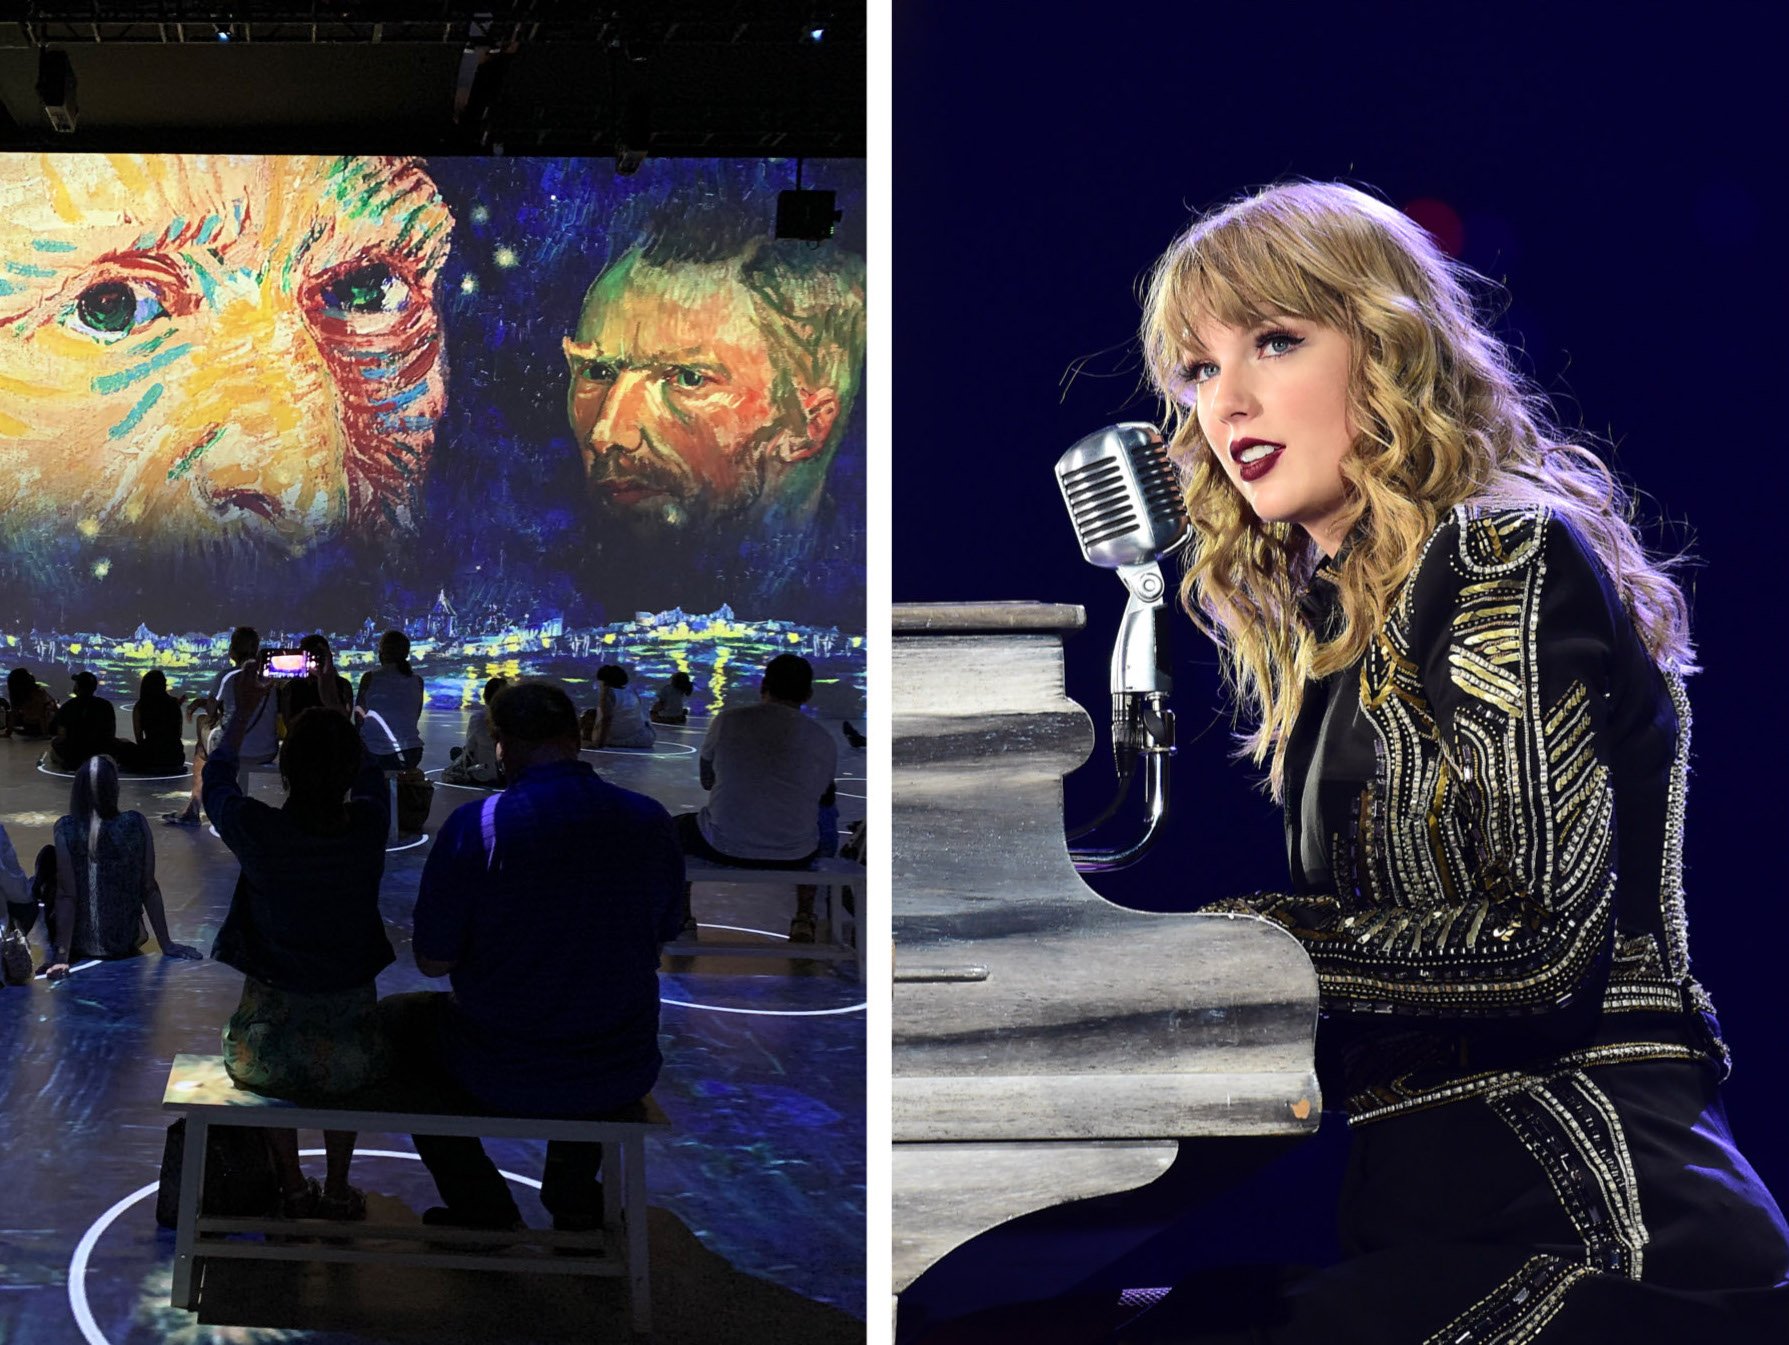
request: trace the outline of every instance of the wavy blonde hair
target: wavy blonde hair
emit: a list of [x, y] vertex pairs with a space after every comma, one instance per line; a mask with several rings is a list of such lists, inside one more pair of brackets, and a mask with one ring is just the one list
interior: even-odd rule
[[[1399, 210], [1342, 184], [1298, 182], [1267, 187], [1195, 220], [1157, 263], [1147, 283], [1142, 339], [1148, 374], [1164, 401], [1170, 449], [1180, 469], [1194, 534], [1180, 596], [1191, 617], [1216, 641], [1240, 717], [1254, 726], [1241, 737], [1239, 754], [1268, 765], [1271, 792], [1282, 798], [1285, 743], [1300, 709], [1305, 682], [1350, 666], [1365, 652], [1435, 528], [1455, 505], [1547, 506], [1577, 529], [1605, 567], [1646, 647], [1660, 667], [1687, 674], [1695, 669], [1686, 601], [1664, 562], [1649, 559], [1635, 532], [1629, 495], [1593, 451], [1563, 439], [1545, 399], [1517, 370], [1505, 345], [1489, 331], [1471, 295], [1483, 278], [1445, 257], [1423, 229]], [[1343, 617], [1340, 631], [1326, 641], [1299, 616], [1298, 601], [1322, 554], [1300, 527], [1259, 521], [1218, 462], [1190, 404], [1185, 370], [1205, 323], [1245, 327], [1282, 315], [1316, 321], [1348, 336], [1352, 352], [1348, 406], [1355, 439], [1342, 464], [1346, 503], [1340, 521], [1352, 541], [1335, 573]]]

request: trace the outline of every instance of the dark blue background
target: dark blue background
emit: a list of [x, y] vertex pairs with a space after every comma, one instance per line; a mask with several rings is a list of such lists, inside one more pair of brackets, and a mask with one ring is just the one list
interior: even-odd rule
[[[1091, 629], [1069, 643], [1070, 693], [1103, 720], [1110, 635], [1124, 600], [1116, 578], [1082, 564], [1050, 468], [1079, 435], [1116, 420], [1154, 417], [1135, 358], [1136, 283], [1190, 214], [1256, 185], [1294, 175], [1371, 185], [1395, 203], [1438, 197], [1464, 222], [1463, 260], [1506, 285], [1512, 300], [1502, 324], [1565, 421], [1614, 442], [1613, 464], [1642, 489], [1655, 547], [1691, 546], [1700, 563], [1686, 575], [1704, 672], [1689, 683], [1695, 712], [1686, 878], [1696, 972], [1715, 998], [1737, 1064], [1725, 1096], [1739, 1141], [1780, 1199], [1789, 1198], [1789, 1149], [1780, 1138], [1789, 1095], [1780, 775], [1785, 746], [1781, 557], [1789, 471], [1783, 464], [1785, 186], [1781, 169], [1784, 19], [1768, 5], [1491, 7], [1246, 5], [1229, 12], [1178, 4], [1064, 5], [1022, 11], [905, 0], [895, 15], [894, 600], [1032, 599], [1085, 604]], [[1168, 910], [1285, 881], [1280, 821], [1248, 768], [1228, 762], [1228, 716], [1209, 646], [1183, 621], [1176, 652], [1181, 744], [1172, 835], [1135, 870], [1093, 884], [1123, 904]], [[1289, 1202], [1331, 1178], [1341, 1145], [1332, 1126], [1256, 1209], [1300, 1253], [1320, 1254], [1326, 1234], [1300, 1229]], [[940, 1311], [1024, 1291], [987, 1258], [970, 1273], [948, 1261], [909, 1298]], [[1071, 820], [1097, 812], [1110, 782], [1103, 734], [1093, 763], [1068, 782]], [[1162, 1284], [1163, 1255], [1117, 1282]]]

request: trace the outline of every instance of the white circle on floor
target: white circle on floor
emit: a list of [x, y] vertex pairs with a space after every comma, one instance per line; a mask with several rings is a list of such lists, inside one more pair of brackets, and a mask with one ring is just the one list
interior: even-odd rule
[[[191, 770], [184, 770], [176, 774], [166, 775], [144, 775], [125, 772], [121, 770], [118, 775], [121, 783], [134, 781], [153, 782], [173, 780], [191, 780]], [[35, 769], [40, 773], [57, 778], [74, 779], [79, 772], [64, 772], [48, 768], [40, 761]]]
[[[71, 976], [75, 973], [100, 965], [101, 959], [90, 959], [71, 965], [67, 974]], [[34, 972], [33, 980], [47, 980], [46, 974], [42, 971]], [[50, 984], [59, 984], [60, 982]]]
[[[483, 793], [498, 793], [503, 792], [503, 787], [472, 784], [463, 784], [437, 779], [433, 782], [440, 787], [459, 789]], [[433, 768], [428, 771], [424, 772], [425, 776], [438, 776], [447, 768]]]
[[[91, 1310], [85, 1287], [85, 1277], [92, 1252], [99, 1239], [117, 1218], [132, 1206], [157, 1192], [160, 1181], [147, 1185], [118, 1201], [90, 1225], [77, 1244], [68, 1268], [68, 1296], [72, 1313], [84, 1340], [90, 1345], [110, 1345], [109, 1340], [99, 1328]], [[354, 1149], [354, 1157], [380, 1157], [421, 1161], [416, 1152]], [[539, 1190], [542, 1183], [534, 1179], [499, 1169], [502, 1177]], [[300, 1155], [314, 1157], [326, 1155], [323, 1149], [300, 1150]]]
[[691, 745], [679, 743], [655, 743], [651, 748], [610, 748], [580, 747], [581, 753], [617, 755], [640, 758], [661, 755], [695, 755], [698, 749]]
[[853, 1005], [838, 1008], [809, 1010], [782, 1010], [752, 1009], [705, 1004], [697, 1002], [675, 1000], [661, 997], [661, 1004], [715, 1012], [757, 1016], [832, 1016], [858, 1012], [867, 1009], [867, 1001], [861, 1001]]

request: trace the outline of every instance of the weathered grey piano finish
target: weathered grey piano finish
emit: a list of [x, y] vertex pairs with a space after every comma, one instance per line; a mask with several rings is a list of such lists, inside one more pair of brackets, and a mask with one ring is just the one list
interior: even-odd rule
[[[1144, 1186], [1168, 1169], [1180, 1136], [1297, 1134], [1316, 1130], [1321, 1107], [1312, 1062], [1318, 991], [1310, 961], [1290, 935], [1256, 918], [1134, 912], [1107, 902], [1085, 885], [1069, 860], [1062, 819], [1062, 776], [1087, 760], [1095, 741], [1090, 718], [1063, 690], [1062, 637], [1083, 625], [1081, 608], [1028, 603], [894, 607], [893, 1065], [894, 1288], [897, 1294], [950, 1249], [1011, 1217], [1074, 1199]], [[1219, 896], [1187, 875], [1188, 897]]]

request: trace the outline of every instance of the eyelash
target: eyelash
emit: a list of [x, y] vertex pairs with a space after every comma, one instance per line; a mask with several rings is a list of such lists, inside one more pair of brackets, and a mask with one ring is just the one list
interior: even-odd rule
[[[1305, 338], [1283, 329], [1275, 329], [1264, 332], [1256, 338], [1254, 345], [1257, 352], [1261, 354], [1266, 346], [1276, 341], [1288, 342], [1288, 349], [1276, 355], [1267, 355], [1266, 358], [1276, 358], [1294, 351], [1305, 342]], [[1180, 371], [1183, 382], [1195, 387], [1208, 380], [1199, 376], [1199, 371], [1211, 365], [1212, 361], [1199, 361], [1186, 366]]]

